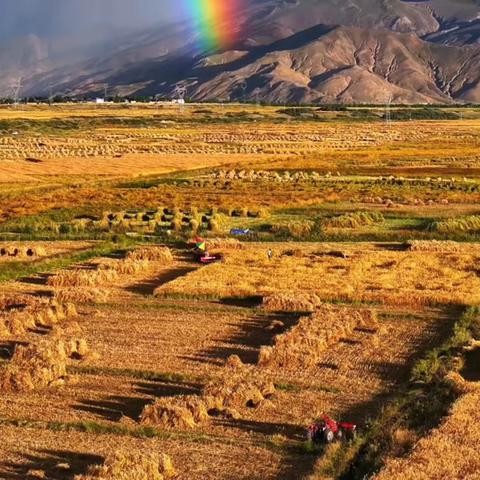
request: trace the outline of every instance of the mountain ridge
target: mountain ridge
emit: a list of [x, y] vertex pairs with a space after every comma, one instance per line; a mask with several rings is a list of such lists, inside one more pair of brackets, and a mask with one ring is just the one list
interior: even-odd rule
[[104, 84], [109, 84], [111, 94], [172, 96], [177, 85], [185, 86], [189, 97], [196, 100], [261, 100], [278, 103], [294, 102], [369, 103], [392, 101], [399, 103], [429, 103], [480, 102], [480, 3], [475, 0], [433, 0], [421, 2], [407, 2], [399, 0], [248, 0], [238, 15], [238, 33], [236, 41], [227, 48], [212, 50], [202, 49], [195, 34], [181, 21], [159, 29], [152, 28], [121, 38], [104, 50], [104, 54], [69, 63], [47, 63], [47, 67], [32, 69], [25, 83], [25, 94], [45, 93], [52, 86], [57, 92], [70, 91], [77, 95], [94, 95], [103, 92]]

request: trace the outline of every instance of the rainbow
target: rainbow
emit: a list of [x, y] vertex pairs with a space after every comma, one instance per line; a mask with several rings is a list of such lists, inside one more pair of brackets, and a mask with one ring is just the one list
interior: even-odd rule
[[207, 50], [211, 50], [228, 48], [235, 40], [239, 29], [237, 22], [238, 18], [237, 14], [240, 0], [186, 0], [185, 6], [186, 12], [191, 20], [193, 28], [196, 30], [202, 47]]

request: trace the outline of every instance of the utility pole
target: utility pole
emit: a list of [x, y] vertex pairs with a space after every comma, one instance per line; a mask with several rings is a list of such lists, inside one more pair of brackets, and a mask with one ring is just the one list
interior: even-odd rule
[[393, 99], [392, 95], [390, 95], [387, 101], [385, 108], [385, 120], [387, 124], [390, 124], [391, 122], [391, 104]]
[[53, 94], [53, 86], [51, 83], [49, 86], [49, 94], [48, 101], [49, 105], [52, 105], [54, 97]]
[[177, 85], [175, 88], [173, 93], [174, 97], [174, 101], [175, 101], [179, 104], [180, 110], [181, 111], [183, 112], [185, 105], [185, 97], [187, 93], [187, 88], [183, 85]]
[[19, 95], [22, 88], [22, 77], [18, 77], [14, 84], [11, 85], [12, 90], [13, 104], [15, 108], [18, 104], [19, 100]]
[[240, 87], [242, 91], [242, 103], [245, 103], [246, 97], [247, 83], [248, 82], [244, 81], [240, 84]]

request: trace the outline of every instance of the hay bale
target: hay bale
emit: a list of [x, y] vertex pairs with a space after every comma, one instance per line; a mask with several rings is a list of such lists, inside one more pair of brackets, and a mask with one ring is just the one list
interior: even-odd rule
[[48, 278], [47, 283], [49, 286], [56, 287], [95, 287], [116, 282], [119, 276], [118, 272], [113, 269], [101, 269], [95, 270], [77, 269], [75, 270], [66, 270]]
[[132, 452], [117, 452], [112, 456], [107, 458], [102, 465], [95, 465], [90, 467], [85, 475], [76, 475], [73, 480], [166, 480], [176, 476], [176, 472], [173, 466], [171, 459], [168, 455], [155, 453], [147, 454]]
[[90, 351], [86, 340], [82, 338], [80, 339], [71, 339], [66, 342], [66, 352], [68, 357], [71, 358], [78, 359], [76, 360], [85, 359], [89, 355]]
[[377, 324], [375, 313], [367, 309], [357, 309], [324, 304], [317, 307], [316, 311], [310, 316], [302, 317], [296, 325], [287, 331], [275, 337], [273, 346], [265, 346], [260, 349], [258, 361], [259, 366], [269, 368], [302, 369], [315, 366], [319, 362], [321, 354], [331, 345], [348, 336], [358, 327], [371, 328]]
[[171, 250], [167, 247], [160, 247], [144, 247], [136, 249], [128, 253], [126, 258], [133, 261], [144, 261], [161, 262], [167, 264], [172, 263], [174, 259]]
[[133, 275], [146, 270], [150, 267], [150, 262], [147, 260], [134, 260], [128, 258], [120, 260], [115, 260], [108, 263], [104, 263], [99, 265], [99, 269], [105, 271], [111, 270], [115, 272], [120, 275]]
[[244, 366], [233, 373], [229, 371], [222, 379], [210, 383], [205, 386], [202, 392], [202, 397], [208, 400], [209, 411], [213, 407], [219, 410], [231, 409], [236, 410], [240, 410], [246, 407], [257, 407], [275, 392], [275, 388], [273, 382], [261, 376], [257, 370], [250, 366]]
[[90, 287], [82, 288], [77, 288], [63, 288], [55, 290], [55, 299], [68, 305], [71, 305], [70, 309], [75, 308], [73, 302], [77, 304], [82, 303], [101, 303], [106, 301], [110, 294], [110, 290], [103, 288], [94, 288]]
[[[39, 257], [43, 257], [48, 255], [47, 250], [42, 246], [36, 246], [30, 249], [32, 254], [32, 256]], [[27, 253], [28, 255], [28, 250]]]
[[237, 355], [230, 355], [227, 359], [225, 365], [228, 368], [234, 368], [232, 369], [240, 368], [244, 365], [239, 356]]
[[463, 244], [458, 242], [452, 241], [426, 240], [411, 240], [406, 243], [407, 249], [411, 251], [426, 252], [452, 253], [456, 253], [470, 251], [472, 250], [472, 244]]
[[64, 341], [43, 341], [36, 345], [24, 346], [17, 346], [11, 361], [0, 372], [0, 389], [6, 391], [24, 392], [60, 384], [67, 377], [66, 366], [67, 355]]
[[316, 306], [322, 303], [319, 297], [314, 294], [297, 292], [293, 293], [277, 293], [265, 296], [262, 302], [262, 307], [265, 311], [282, 312], [314, 312]]
[[200, 397], [192, 395], [186, 395], [173, 398], [160, 398], [150, 405], [145, 406], [140, 417], [140, 423], [144, 425], [151, 425], [160, 426], [167, 429], [176, 429], [193, 428], [209, 418], [206, 404]]

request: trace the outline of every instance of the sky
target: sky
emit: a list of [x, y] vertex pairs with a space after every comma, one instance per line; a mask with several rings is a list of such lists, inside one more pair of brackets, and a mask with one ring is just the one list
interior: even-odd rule
[[0, 40], [4, 41], [18, 36], [32, 33], [37, 35], [49, 37], [56, 36], [86, 34], [99, 29], [114, 30], [140, 28], [154, 24], [159, 25], [179, 18], [181, 14], [180, 2], [176, 0], [0, 0]]

